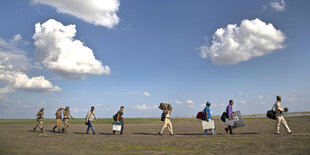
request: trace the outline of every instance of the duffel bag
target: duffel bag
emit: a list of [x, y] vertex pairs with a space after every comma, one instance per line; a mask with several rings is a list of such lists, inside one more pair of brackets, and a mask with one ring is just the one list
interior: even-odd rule
[[268, 110], [266, 116], [271, 119], [276, 120], [276, 112], [272, 109], [273, 110]]
[[160, 103], [159, 109], [164, 110], [168, 109], [169, 110], [173, 109], [172, 108], [172, 106], [170, 104], [166, 103]]
[[221, 119], [224, 123], [227, 117], [228, 118], [227, 112], [223, 112], [221, 116]]
[[205, 120], [204, 117], [204, 113], [201, 111], [197, 113], [196, 118], [198, 119]]

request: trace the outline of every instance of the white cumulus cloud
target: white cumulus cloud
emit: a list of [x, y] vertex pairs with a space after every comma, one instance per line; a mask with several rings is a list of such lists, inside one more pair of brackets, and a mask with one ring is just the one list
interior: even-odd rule
[[61, 23], [53, 19], [49, 19], [49, 20], [42, 24], [38, 23], [35, 26], [35, 33], [33, 36], [34, 42], [36, 49], [35, 53], [36, 61], [40, 62], [47, 68], [53, 71], [57, 74], [65, 78], [70, 79], [82, 79], [87, 75], [91, 75], [110, 74], [110, 66], [102, 66], [102, 63], [96, 59], [92, 50], [86, 46], [79, 40], [74, 39], [76, 32], [75, 25], [69, 25], [65, 26]]
[[142, 105], [137, 105], [133, 108], [135, 108], [139, 110], [150, 110], [155, 109], [158, 107], [156, 105], [152, 106], [148, 106], [144, 104]]
[[270, 7], [275, 10], [281, 12], [285, 10], [285, 8], [286, 4], [284, 0], [272, 0], [270, 3]]
[[34, 77], [29, 78], [25, 73], [18, 71], [11, 71], [10, 69], [0, 65], [0, 82], [8, 84], [10, 88], [11, 87], [16, 88], [27, 91], [42, 92], [53, 92], [62, 90], [58, 86], [54, 86], [47, 80], [46, 80], [44, 76], [40, 76]]
[[34, 4], [39, 4], [37, 3], [48, 5], [54, 7], [60, 13], [69, 14], [81, 19], [89, 23], [96, 25], [104, 26], [109, 28], [113, 27], [119, 23], [119, 18], [117, 15], [117, 13], [119, 9], [120, 4], [119, 0], [33, 0]]
[[249, 60], [255, 57], [262, 56], [272, 53], [273, 50], [281, 49], [285, 47], [284, 42], [286, 38], [283, 32], [277, 29], [270, 23], [266, 23], [258, 19], [250, 20], [246, 19], [241, 22], [239, 27], [235, 24], [230, 24], [225, 28], [221, 28], [217, 29], [213, 36], [212, 41], [210, 46], [204, 45], [200, 47], [200, 56], [205, 59], [210, 59], [213, 64], [220, 65], [225, 65], [236, 64], [240, 62]]
[[16, 47], [12, 44], [3, 40], [0, 37], [0, 83], [6, 85], [2, 88], [0, 88], [0, 95], [12, 92], [16, 89], [27, 91], [38, 92], [49, 92], [62, 91], [58, 86], [53, 86], [50, 81], [46, 80], [44, 76], [36, 76], [30, 77], [25, 73], [32, 67], [24, 52]]

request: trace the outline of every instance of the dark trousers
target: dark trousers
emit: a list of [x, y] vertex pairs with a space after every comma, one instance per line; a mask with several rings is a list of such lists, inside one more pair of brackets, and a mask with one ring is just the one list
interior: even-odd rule
[[[123, 134], [124, 127], [124, 123], [123, 122], [119, 122], [121, 123], [121, 129], [120, 134]], [[115, 134], [115, 132], [117, 131], [113, 130], [113, 134]]]
[[233, 130], [232, 126], [229, 125], [226, 129], [225, 127], [226, 132], [228, 130], [230, 134], [233, 134]]

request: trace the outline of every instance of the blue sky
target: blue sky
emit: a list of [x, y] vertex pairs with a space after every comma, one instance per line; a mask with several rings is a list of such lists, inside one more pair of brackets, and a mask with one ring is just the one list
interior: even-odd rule
[[[125, 117], [159, 117], [161, 112], [157, 107], [161, 101], [174, 105], [173, 116], [193, 116], [202, 109], [206, 101], [211, 101], [213, 114], [222, 114], [230, 98], [236, 102], [234, 108], [244, 114], [263, 113], [273, 105], [276, 95], [280, 95], [284, 98], [283, 105], [291, 111], [309, 111], [310, 74], [309, 49], [310, 22], [308, 18], [310, 2], [306, 0], [294, 1], [271, 0], [253, 1], [242, 0], [230, 1], [202, 1], [174, 0], [168, 1], [118, 0], [108, 0], [112, 3], [100, 3], [94, 0], [88, 2], [104, 6], [96, 12], [93, 5], [85, 4], [79, 0], [57, 5], [48, 0], [22, 1], [12, 0], [8, 1], [2, 0], [0, 4], [0, 18], [1, 22], [0, 41], [0, 73], [4, 76], [0, 77], [0, 118], [34, 118], [39, 107], [45, 107], [45, 117], [53, 118], [56, 110], [60, 107], [70, 106], [73, 117], [84, 117], [91, 106], [95, 106], [98, 117], [112, 117], [121, 105], [125, 106]], [[86, 56], [82, 60], [73, 57], [85, 53], [82, 47], [88, 47], [95, 58]], [[45, 55], [55, 52], [67, 56], [56, 62]], [[65, 27], [71, 24], [75, 25], [76, 34], [71, 38], [65, 35], [71, 31]], [[72, 47], [67, 44], [63, 47], [54, 48], [54, 44], [66, 42], [64, 40], [68, 41]], [[223, 32], [218, 38], [214, 37], [217, 30], [222, 28]], [[44, 28], [62, 29], [48, 33]], [[72, 68], [66, 62], [79, 61]], [[74, 41], [82, 42], [82, 46], [77, 46]], [[36, 23], [42, 30], [35, 30]], [[231, 44], [231, 38], [238, 44]], [[114, 17], [107, 17], [105, 12]], [[249, 24], [258, 28], [254, 30]], [[234, 28], [227, 26], [236, 24]], [[232, 29], [232, 36], [228, 33]]]

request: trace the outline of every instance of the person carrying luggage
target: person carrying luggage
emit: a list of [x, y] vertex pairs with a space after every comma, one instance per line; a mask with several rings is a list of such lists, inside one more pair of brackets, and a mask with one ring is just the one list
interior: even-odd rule
[[[117, 112], [118, 113], [113, 116], [116, 118], [114, 118], [116, 122], [121, 123], [121, 128], [120, 135], [123, 135], [124, 125], [124, 115], [123, 117], [124, 106], [121, 106], [119, 111]], [[117, 131], [113, 130], [113, 134], [115, 134], [115, 132]]]
[[[203, 111], [204, 111], [204, 119], [208, 122], [210, 122], [212, 119], [212, 113], [210, 109], [211, 104], [212, 103], [208, 101], [206, 104], [206, 106]], [[212, 136], [214, 133], [214, 128], [212, 128], [211, 130], [210, 128], [211, 134]], [[205, 135], [207, 135], [207, 133], [208, 129], [205, 129], [204, 132]]]
[[169, 131], [171, 136], [175, 135], [173, 133], [172, 123], [171, 125], [170, 117], [172, 109], [172, 107], [170, 106], [165, 106], [164, 108], [166, 109], [163, 111], [164, 115], [164, 121], [161, 131], [157, 134], [161, 135], [162, 135], [162, 134], [166, 127], [167, 128], [168, 128]]
[[[229, 104], [226, 109], [227, 113], [227, 116], [229, 120], [232, 120], [232, 114], [233, 112], [232, 107], [234, 103], [232, 99], [231, 101], [230, 99]], [[228, 133], [229, 130], [230, 135], [233, 135], [233, 129], [231, 125], [227, 125], [229, 126], [225, 128], [226, 133]]]
[[276, 129], [275, 134], [280, 134], [280, 126], [281, 122], [285, 127], [287, 132], [287, 134], [292, 134], [292, 132], [288, 126], [286, 121], [283, 115], [283, 112], [287, 112], [287, 109], [286, 111], [282, 109], [281, 102], [281, 97], [279, 96], [276, 97], [277, 101], [275, 103], [276, 119]]

